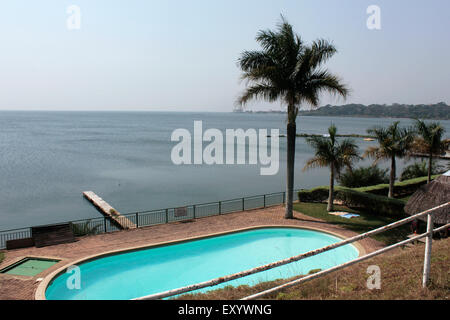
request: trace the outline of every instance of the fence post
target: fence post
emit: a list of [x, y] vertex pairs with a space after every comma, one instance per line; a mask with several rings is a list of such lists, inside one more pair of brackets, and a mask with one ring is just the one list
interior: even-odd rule
[[168, 223], [168, 209], [165, 210], [166, 219], [166, 223]]
[[264, 208], [266, 208], [266, 195], [264, 195]]
[[194, 205], [193, 208], [193, 218], [196, 219], [196, 205]]
[[245, 211], [245, 198], [242, 198], [242, 211]]
[[221, 201], [219, 201], [219, 216], [221, 213]]
[[431, 263], [432, 243], [433, 233], [433, 218], [432, 214], [428, 214], [427, 217], [427, 233], [425, 249], [424, 267], [423, 276], [423, 288], [426, 288], [428, 284], [429, 280], [430, 271]]
[[283, 199], [282, 203], [285, 204], [286, 200], [286, 192], [283, 192]]
[[139, 228], [139, 219], [138, 212], [136, 212], [136, 228]]
[[106, 219], [106, 217], [104, 217], [104, 230], [106, 234], [107, 232]]

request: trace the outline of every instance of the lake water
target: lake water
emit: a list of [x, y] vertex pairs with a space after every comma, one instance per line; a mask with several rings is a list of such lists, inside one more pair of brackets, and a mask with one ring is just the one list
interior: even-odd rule
[[[281, 191], [285, 189], [285, 162], [286, 154], [285, 139], [280, 137], [280, 170], [276, 176], [260, 176], [260, 165], [215, 165], [175, 166], [171, 160], [171, 150], [176, 143], [170, 141], [172, 131], [184, 127], [193, 133], [194, 120], [203, 120], [203, 129], [216, 128], [220, 130], [242, 128], [268, 129], [279, 128], [281, 133], [285, 133], [286, 118], [281, 114], [215, 113], [113, 112], [10, 112], [0, 112], [0, 160], [1, 168], [0, 191], [0, 230], [89, 218], [101, 216], [82, 196], [83, 191], [94, 191], [122, 213], [208, 202]], [[324, 134], [332, 122], [337, 126], [339, 134], [352, 133], [365, 134], [368, 127], [393, 123], [394, 119], [304, 117], [298, 119], [297, 132]], [[329, 172], [326, 168], [302, 172], [305, 161], [314, 154], [302, 138], [297, 139], [295, 182], [296, 188], [306, 188], [328, 184]], [[356, 139], [362, 150], [373, 143]], [[450, 121], [441, 122], [450, 134]], [[399, 161], [399, 174], [404, 166], [403, 161]], [[403, 119], [401, 124], [408, 125], [412, 121]]]

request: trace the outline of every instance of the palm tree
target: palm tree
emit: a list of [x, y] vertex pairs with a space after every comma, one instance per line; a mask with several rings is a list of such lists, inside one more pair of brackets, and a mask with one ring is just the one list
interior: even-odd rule
[[371, 135], [373, 135], [378, 142], [378, 146], [369, 147], [364, 153], [364, 157], [374, 158], [374, 165], [383, 160], [391, 160], [390, 176], [389, 181], [389, 192], [388, 197], [393, 198], [394, 196], [394, 184], [396, 176], [396, 157], [402, 158], [408, 155], [414, 137], [412, 129], [399, 127], [399, 121], [393, 122], [393, 124], [386, 128], [382, 127], [374, 127], [366, 131]]
[[434, 154], [438, 154], [442, 153], [445, 149], [445, 144], [443, 140], [443, 137], [445, 133], [445, 129], [438, 122], [426, 123], [422, 120], [416, 119], [415, 128], [418, 135], [414, 142], [413, 146], [413, 150], [417, 152], [423, 153], [428, 155], [428, 170], [427, 174], [428, 178], [426, 182], [431, 183], [431, 178], [433, 165], [432, 164]]
[[333, 56], [336, 52], [336, 48], [326, 40], [317, 40], [307, 46], [298, 35], [294, 33], [292, 26], [283, 18], [276, 31], [261, 31], [257, 34], [256, 39], [262, 47], [261, 51], [244, 51], [239, 60], [239, 65], [243, 72], [242, 79], [248, 81], [246, 91], [239, 97], [238, 104], [243, 107], [252, 99], [263, 99], [270, 102], [274, 102], [278, 100], [287, 105], [287, 173], [286, 206], [285, 218], [289, 219], [293, 217], [293, 194], [296, 127], [296, 119], [300, 105], [306, 103], [316, 107], [319, 103], [319, 96], [324, 91], [333, 94], [339, 94], [345, 98], [348, 93], [347, 87], [341, 83], [340, 79], [322, 67], [323, 63]]
[[341, 169], [345, 166], [351, 170], [352, 165], [355, 160], [359, 160], [360, 158], [358, 151], [358, 146], [350, 139], [346, 139], [339, 142], [336, 138], [337, 128], [333, 124], [328, 130], [329, 134], [328, 138], [316, 136], [307, 138], [307, 143], [315, 149], [315, 156], [308, 160], [303, 170], [304, 171], [311, 168], [322, 167], [330, 167], [330, 177], [329, 196], [327, 210], [329, 211], [333, 211], [334, 192], [334, 182], [336, 173], [340, 176]]

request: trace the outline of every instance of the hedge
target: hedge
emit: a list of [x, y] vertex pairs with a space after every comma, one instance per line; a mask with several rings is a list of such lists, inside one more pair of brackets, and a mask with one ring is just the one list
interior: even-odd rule
[[[335, 187], [335, 199], [343, 202], [343, 204], [349, 207], [361, 209], [364, 213], [388, 216], [404, 216], [404, 201], [370, 193], [358, 191], [354, 189], [342, 187]], [[300, 190], [298, 193], [299, 201], [304, 202], [323, 202], [328, 199], [329, 187], [318, 187], [310, 190]]]
[[309, 190], [303, 189], [299, 191], [298, 192], [298, 198], [300, 202], [322, 202], [328, 199], [329, 193], [329, 187], [323, 186], [319, 187], [317, 187]]
[[340, 189], [336, 191], [335, 198], [342, 201], [344, 205], [354, 208], [360, 208], [364, 212], [370, 214], [382, 215], [387, 216], [396, 216], [400, 217], [405, 215], [404, 210], [405, 202], [401, 200], [364, 192], [357, 191], [353, 189]]
[[[395, 196], [399, 197], [403, 197], [411, 195], [421, 186], [427, 183], [427, 177], [422, 177], [418, 178], [412, 179], [396, 183], [394, 186], [394, 192]], [[387, 196], [389, 191], [389, 184], [382, 184], [378, 185], [356, 188], [352, 190], [363, 192], [379, 195]], [[440, 175], [435, 175], [431, 177], [434, 179]]]
[[[404, 201], [397, 199], [387, 198], [389, 187], [388, 183], [379, 185], [357, 188], [349, 188], [338, 186], [335, 187], [335, 199], [342, 201], [345, 206], [360, 208], [365, 212], [375, 214], [387, 215], [391, 216], [394, 215], [399, 216], [404, 215]], [[302, 202], [323, 202], [328, 200], [329, 192], [329, 187], [325, 186], [321, 186], [308, 190], [303, 189], [298, 192], [298, 199]], [[394, 187], [394, 192], [396, 196], [405, 196], [413, 194], [419, 187], [427, 183], [427, 177], [421, 177], [396, 183]], [[434, 179], [440, 175], [434, 175], [431, 179]]]

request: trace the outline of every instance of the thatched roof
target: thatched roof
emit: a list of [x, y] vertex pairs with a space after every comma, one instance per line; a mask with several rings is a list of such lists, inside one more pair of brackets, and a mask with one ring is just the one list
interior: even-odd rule
[[[421, 186], [413, 195], [409, 200], [405, 207], [405, 212], [411, 215], [416, 214], [448, 202], [450, 202], [450, 170], [448, 172], [437, 178], [429, 184]], [[450, 206], [446, 207], [436, 211], [433, 215], [435, 224], [445, 224], [450, 223]], [[426, 216], [420, 219], [426, 221]]]

